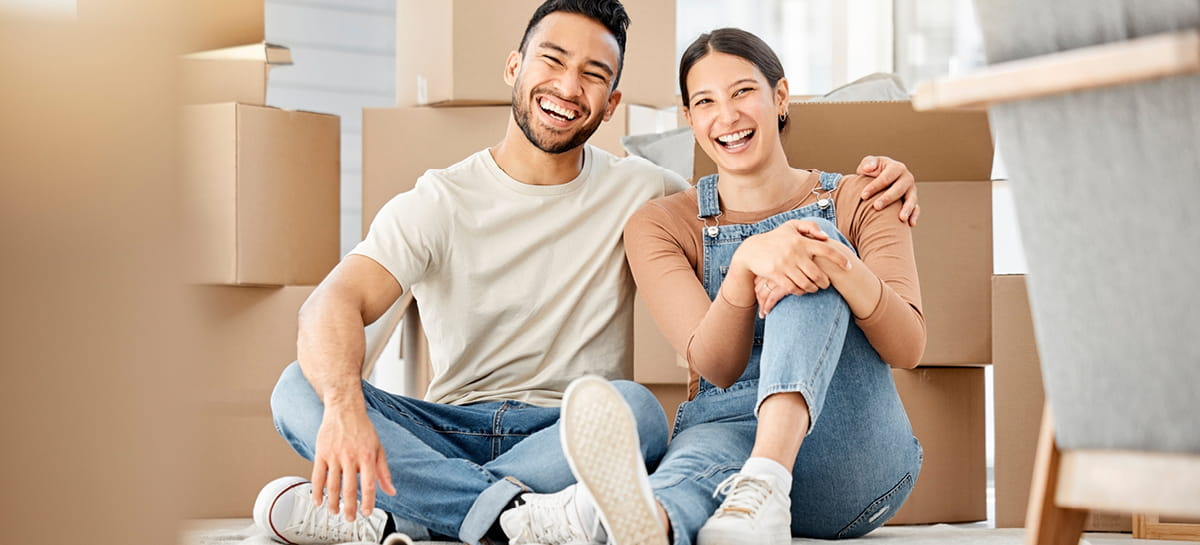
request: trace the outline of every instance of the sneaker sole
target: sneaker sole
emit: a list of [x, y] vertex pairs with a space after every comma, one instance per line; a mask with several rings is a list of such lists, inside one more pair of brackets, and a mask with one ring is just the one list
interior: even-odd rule
[[593, 497], [608, 534], [609, 541], [616, 545], [667, 545], [666, 532], [659, 523], [653, 496], [647, 497], [644, 491], [649, 487], [633, 414], [624, 400], [608, 381], [597, 377], [583, 377], [571, 383], [565, 393], [562, 413], [561, 440], [570, 468], [578, 481], [584, 484]]

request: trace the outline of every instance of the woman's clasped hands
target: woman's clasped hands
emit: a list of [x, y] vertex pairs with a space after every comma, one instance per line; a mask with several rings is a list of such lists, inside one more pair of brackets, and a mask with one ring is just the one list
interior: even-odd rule
[[765, 316], [779, 301], [788, 295], [802, 295], [830, 287], [838, 276], [851, 270], [854, 256], [850, 248], [839, 241], [831, 239], [816, 222], [804, 220], [791, 220], [768, 232], [749, 237], [735, 253], [731, 267], [740, 267], [753, 274], [753, 293], [759, 308], [760, 316]]

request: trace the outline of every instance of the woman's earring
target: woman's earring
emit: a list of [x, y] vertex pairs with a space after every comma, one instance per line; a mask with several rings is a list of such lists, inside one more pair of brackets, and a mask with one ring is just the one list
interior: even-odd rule
[[787, 113], [783, 113], [778, 116], [780, 121], [778, 122], [783, 123], [787, 121]]

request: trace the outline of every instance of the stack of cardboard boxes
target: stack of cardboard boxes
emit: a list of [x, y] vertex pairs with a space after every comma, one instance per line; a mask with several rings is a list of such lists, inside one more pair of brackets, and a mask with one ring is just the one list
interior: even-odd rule
[[198, 459], [188, 513], [192, 517], [248, 517], [259, 487], [282, 474], [308, 475], [311, 466], [294, 453], [275, 431], [269, 407], [270, 392], [282, 369], [296, 357], [297, 311], [310, 292], [338, 261], [340, 120], [337, 116], [279, 109], [266, 105], [267, 79], [272, 66], [291, 63], [287, 48], [263, 43], [263, 3], [237, 1], [205, 13], [222, 15], [220, 21], [197, 25], [197, 42], [210, 49], [185, 55], [179, 63], [179, 93], [184, 103], [180, 128], [183, 188], [182, 214], [189, 238], [188, 278], [192, 287], [197, 359], [205, 363], [199, 384], [189, 385], [197, 401], [197, 434], [192, 443], [205, 452]]
[[[865, 155], [886, 155], [905, 162], [917, 178], [921, 209], [920, 222], [913, 232], [928, 340], [920, 366], [914, 370], [894, 370], [893, 375], [913, 427], [924, 448], [924, 463], [913, 494], [889, 524], [913, 524], [986, 520], [986, 471], [984, 366], [991, 362], [991, 280], [992, 272], [991, 194], [992, 144], [985, 112], [916, 113], [907, 102], [866, 102], [858, 103], [792, 103], [789, 112], [790, 121], [782, 138], [791, 166], [852, 174]], [[715, 172], [715, 165], [697, 147], [694, 170], [696, 178]]]

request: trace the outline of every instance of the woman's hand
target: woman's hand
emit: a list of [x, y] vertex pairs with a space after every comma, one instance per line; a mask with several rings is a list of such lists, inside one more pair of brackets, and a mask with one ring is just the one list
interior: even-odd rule
[[[821, 244], [828, 246], [839, 254], [839, 259], [829, 259], [823, 256], [813, 261], [823, 271], [830, 281], [824, 288], [831, 284], [837, 284], [837, 279], [854, 268], [852, 263], [858, 259], [848, 247], [837, 241], [826, 238]], [[803, 295], [812, 291], [798, 289], [794, 286], [788, 287], [781, 287], [774, 284], [766, 277], [758, 276], [755, 280], [755, 291], [760, 311], [760, 317], [765, 317], [781, 299], [789, 295]]]
[[735, 293], [726, 292], [726, 296], [732, 303], [745, 306], [779, 299], [788, 294], [814, 293], [829, 286], [831, 281], [826, 268], [849, 270], [852, 261], [847, 256], [848, 249], [839, 242], [831, 240], [814, 221], [792, 220], [770, 231], [747, 238], [734, 254], [727, 282], [732, 279], [739, 284]]

